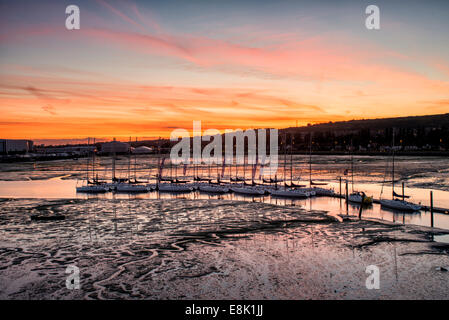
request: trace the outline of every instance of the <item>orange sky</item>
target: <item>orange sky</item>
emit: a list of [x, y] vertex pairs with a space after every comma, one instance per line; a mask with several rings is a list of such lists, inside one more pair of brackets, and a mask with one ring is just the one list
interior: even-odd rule
[[[382, 28], [374, 34], [364, 28], [358, 7], [337, 11], [336, 25], [330, 25], [318, 13], [332, 9], [309, 7], [306, 15], [291, 17], [295, 10], [285, 5], [275, 13], [262, 6], [255, 9], [233, 7], [217, 8], [205, 6], [201, 11], [187, 6], [182, 17], [162, 6], [139, 3], [111, 1], [99, 1], [81, 5], [83, 17], [81, 30], [67, 31], [58, 14], [65, 9], [53, 3], [12, 5], [2, 10], [0, 41], [0, 103], [2, 115], [0, 122], [1, 138], [60, 139], [91, 137], [167, 137], [174, 128], [191, 129], [193, 120], [201, 120], [204, 128], [227, 129], [269, 127], [285, 127], [310, 123], [355, 119], [434, 114], [449, 112], [449, 69], [447, 43], [443, 41], [448, 21], [433, 15], [434, 24], [427, 32], [425, 21], [415, 26], [414, 11], [403, 14], [392, 6], [390, 14], [398, 17], [383, 20]], [[25, 19], [28, 11], [39, 12], [35, 20]], [[222, 11], [222, 20], [213, 18]]]

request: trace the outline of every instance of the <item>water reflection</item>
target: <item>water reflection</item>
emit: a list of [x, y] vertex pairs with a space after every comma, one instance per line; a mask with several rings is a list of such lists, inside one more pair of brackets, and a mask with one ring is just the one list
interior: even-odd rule
[[[0, 197], [23, 198], [50, 198], [67, 199], [71, 198], [90, 199], [126, 199], [131, 201], [141, 199], [156, 199], [160, 200], [169, 199], [209, 199], [252, 202], [256, 203], [260, 202], [272, 204], [280, 206], [295, 206], [311, 210], [320, 210], [327, 211], [334, 215], [341, 215], [358, 216], [360, 208], [357, 204], [349, 203], [347, 212], [345, 202], [342, 198], [319, 197], [315, 197], [304, 199], [295, 199], [266, 196], [249, 196], [231, 193], [225, 194], [214, 194], [199, 192], [198, 191], [187, 193], [153, 192], [138, 194], [115, 193], [95, 194], [87, 194], [77, 193], [74, 191], [76, 183], [72, 180], [63, 180], [51, 179], [53, 180], [23, 181], [3, 181], [0, 185]], [[426, 226], [430, 226], [431, 217], [430, 212], [422, 211], [411, 213], [402, 212], [382, 207], [378, 204], [374, 203], [371, 207], [364, 208], [362, 214], [363, 218], [373, 218], [405, 224], [413, 224]], [[434, 227], [449, 229], [449, 215], [437, 213], [434, 213]], [[442, 195], [447, 197], [448, 192], [440, 191], [435, 193], [435, 198]], [[366, 189], [373, 189], [373, 185], [366, 185]]]
[[[267, 196], [247, 196], [233, 193], [214, 195], [196, 191], [187, 194], [165, 193], [152, 192], [147, 194], [131, 195], [118, 194], [114, 196], [118, 199], [188, 199], [192, 200], [199, 199], [213, 199], [234, 201], [239, 201], [267, 203], [282, 206], [294, 206], [311, 210], [326, 211], [333, 215], [345, 215], [359, 217], [360, 205], [349, 203], [347, 212], [344, 199], [327, 197], [315, 197], [304, 199], [299, 199], [283, 198]], [[382, 207], [376, 203], [363, 209], [362, 214], [362, 218], [371, 218], [389, 221], [396, 223], [421, 225], [424, 226], [430, 226], [431, 217], [430, 212], [425, 211], [411, 212], [404, 212]], [[434, 213], [434, 227], [449, 229], [449, 215]], [[99, 198], [108, 198], [112, 195], [104, 195], [98, 195]], [[96, 198], [96, 195], [87, 195], [86, 198]]]
[[[143, 194], [121, 194], [109, 193], [96, 195], [88, 194], [77, 194], [75, 190], [77, 181], [72, 178], [85, 176], [85, 165], [82, 158], [78, 161], [71, 160], [46, 163], [36, 163], [28, 169], [28, 164], [6, 164], [0, 171], [0, 177], [11, 179], [19, 177], [25, 181], [0, 181], [0, 197], [7, 198], [83, 199], [102, 199], [127, 200], [154, 199], [162, 200], [175, 199], [213, 199], [227, 201], [241, 201], [257, 203], [270, 203], [278, 206], [299, 207], [311, 210], [320, 210], [327, 211], [336, 216], [341, 215], [358, 216], [360, 207], [352, 203], [347, 206], [344, 200], [339, 198], [317, 197], [306, 199], [293, 199], [264, 196], [247, 196], [239, 194], [211, 194], [199, 192], [183, 193], [167, 193], [151, 192]], [[438, 185], [447, 188], [449, 173], [447, 169], [447, 159], [438, 158], [398, 157], [397, 163], [399, 175], [406, 176], [408, 185], [417, 184], [422, 186], [428, 183], [430, 188]], [[389, 198], [391, 194], [391, 188], [388, 183], [382, 186], [387, 158], [381, 156], [375, 157], [356, 156], [356, 173], [355, 182], [357, 190], [362, 190], [369, 196]], [[341, 189], [338, 177], [350, 162], [349, 156], [313, 156], [313, 180], [329, 183], [326, 187], [332, 188], [338, 193], [345, 190], [343, 178]], [[362, 218], [373, 218], [405, 224], [413, 224], [429, 226], [431, 221], [430, 212], [422, 211], [414, 213], [404, 213], [381, 207], [375, 203], [371, 207], [363, 209]], [[136, 170], [138, 180], [150, 181], [154, 176], [157, 164], [157, 156], [139, 156], [138, 166]], [[306, 182], [299, 180], [307, 174], [307, 157], [296, 155], [293, 158], [293, 171], [287, 166], [286, 178], [292, 172], [292, 177], [297, 183]], [[406, 186], [406, 194], [411, 195], [414, 202], [429, 205], [429, 194], [431, 189], [411, 187]], [[98, 157], [96, 167], [96, 171], [100, 178], [106, 179], [110, 178], [110, 157]], [[432, 189], [434, 196], [434, 203], [436, 207], [449, 208], [449, 191], [437, 190]], [[242, 166], [227, 166], [224, 175], [235, 174], [243, 176], [245, 172], [249, 180], [252, 171]], [[449, 215], [434, 213], [434, 227], [449, 229]], [[124, 178], [127, 173], [127, 159], [123, 158], [117, 161], [117, 178]], [[207, 177], [209, 172], [220, 172], [219, 165], [212, 168], [201, 166], [194, 170], [200, 176]], [[184, 174], [182, 167], [165, 170], [165, 174]], [[282, 158], [281, 160], [278, 178], [283, 176]], [[194, 168], [187, 168], [185, 175], [192, 175]], [[139, 221], [135, 225], [135, 232], [139, 230]], [[132, 216], [132, 210], [128, 207], [128, 215]], [[35, 178], [39, 178], [47, 180], [29, 180]]]

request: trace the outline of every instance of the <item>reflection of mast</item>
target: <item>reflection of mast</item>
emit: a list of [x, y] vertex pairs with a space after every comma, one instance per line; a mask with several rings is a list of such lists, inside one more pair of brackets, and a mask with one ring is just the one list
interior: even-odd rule
[[115, 147], [115, 143], [116, 139], [114, 138], [113, 137], [112, 148], [113, 153], [112, 156], [112, 181], [114, 182], [116, 181], [116, 177], [115, 173], [116, 169], [116, 158]]
[[352, 180], [351, 184], [352, 192], [354, 192], [354, 172], [353, 155], [353, 142], [351, 138], [351, 182]]

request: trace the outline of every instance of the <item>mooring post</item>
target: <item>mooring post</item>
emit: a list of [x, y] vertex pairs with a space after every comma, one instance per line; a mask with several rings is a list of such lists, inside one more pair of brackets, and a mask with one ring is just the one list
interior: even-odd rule
[[342, 191], [341, 186], [342, 180], [340, 175], [339, 180], [339, 195], [341, 200], [342, 195]]
[[348, 215], [348, 181], [346, 181], [346, 194], [345, 198], [346, 202], [346, 211]]
[[362, 192], [362, 200], [359, 211], [359, 215], [358, 218], [361, 219], [362, 215], [363, 207], [365, 200], [366, 196], [364, 192]]
[[431, 221], [431, 226], [433, 229], [434, 225], [434, 221], [433, 210], [434, 212], [433, 207], [433, 191], [430, 191], [430, 205]]

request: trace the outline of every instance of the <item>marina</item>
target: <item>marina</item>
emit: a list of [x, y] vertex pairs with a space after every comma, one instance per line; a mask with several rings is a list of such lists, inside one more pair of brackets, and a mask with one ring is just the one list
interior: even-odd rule
[[[302, 307], [309, 305], [314, 316], [328, 310], [346, 317], [361, 303], [317, 304], [315, 300], [377, 300], [371, 309], [385, 317], [386, 309], [379, 308], [378, 300], [449, 300], [449, 44], [447, 40], [449, 1], [324, 1], [179, 1], [103, 0], [79, 2], [2, 0], [0, 91], [0, 300], [30, 300], [32, 308], [19, 308], [11, 302], [11, 315], [27, 310], [60, 316], [73, 309], [60, 303], [61, 312], [44, 300], [141, 300], [142, 313], [174, 319], [212, 318], [217, 319], [287, 319], [309, 313]], [[100, 315], [134, 312], [135, 308], [107, 302]], [[421, 305], [393, 307], [402, 317]], [[85, 316], [85, 308], [75, 308]]]
[[[358, 216], [360, 209], [359, 202], [349, 201], [346, 206], [345, 181], [350, 182], [352, 178], [332, 178], [336, 171], [343, 172], [347, 166], [351, 167], [351, 157], [314, 156], [314, 161], [321, 164], [314, 166], [313, 176], [320, 186], [311, 185], [309, 181], [300, 178], [309, 178], [310, 160], [308, 156], [294, 155], [291, 169], [286, 163], [286, 171], [295, 177], [286, 181], [273, 176], [252, 180], [251, 172], [246, 172], [246, 179], [243, 179], [243, 166], [228, 166], [227, 171], [241, 175], [243, 180], [249, 181], [246, 186], [244, 181], [233, 182], [226, 174], [220, 182], [208, 175], [212, 169], [205, 165], [194, 168], [187, 168], [181, 184], [176, 182], [175, 172], [181, 172], [185, 166], [171, 169], [172, 176], [168, 175], [158, 183], [158, 156], [142, 156], [138, 156], [135, 178], [141, 182], [137, 184], [127, 184], [128, 168], [128, 158], [117, 160], [116, 179], [124, 182], [112, 183], [107, 181], [113, 176], [110, 165], [112, 157], [97, 157], [97, 178], [103, 182], [89, 186], [99, 190], [85, 192], [75, 187], [81, 184], [76, 178], [85, 179], [85, 165], [86, 159], [58, 161], [47, 165], [41, 163], [42, 169], [36, 168], [32, 171], [36, 176], [33, 180], [17, 181], [3, 181], [0, 185], [0, 198], [82, 199], [180, 199], [219, 199], [225, 201], [253, 201], [290, 206], [295, 206], [311, 210], [324, 210], [336, 215], [351, 215]], [[381, 205], [378, 196], [391, 192], [381, 175], [383, 165], [387, 161], [387, 157], [373, 160], [361, 156], [356, 162], [367, 161], [367, 165], [359, 170], [371, 170], [372, 181], [368, 181], [364, 172], [355, 176], [357, 188], [374, 198], [372, 205], [364, 206], [362, 213], [362, 218], [371, 218], [424, 226], [431, 226], [430, 190], [433, 195], [433, 222], [435, 227], [449, 229], [449, 191], [445, 190], [444, 181], [441, 189], [432, 189], [420, 187], [407, 187], [407, 193], [417, 203], [421, 204], [420, 210], [394, 210]], [[419, 159], [401, 158], [398, 170], [414, 170], [421, 166]], [[435, 165], [441, 164], [441, 173], [437, 175], [437, 181], [448, 179], [448, 172], [444, 165], [444, 159], [434, 158]], [[407, 179], [409, 185], [423, 185], [422, 173], [416, 173]], [[22, 172], [5, 171], [1, 175], [6, 178], [22, 177]], [[217, 166], [211, 171], [221, 173], [223, 168]], [[197, 174], [197, 178], [208, 182], [195, 181], [193, 171]], [[281, 162], [280, 170], [283, 177], [283, 166]], [[302, 187], [288, 187], [294, 184]], [[162, 171], [170, 173], [170, 168]], [[410, 163], [417, 167], [411, 169]], [[53, 177], [47, 179], [48, 174]]]

